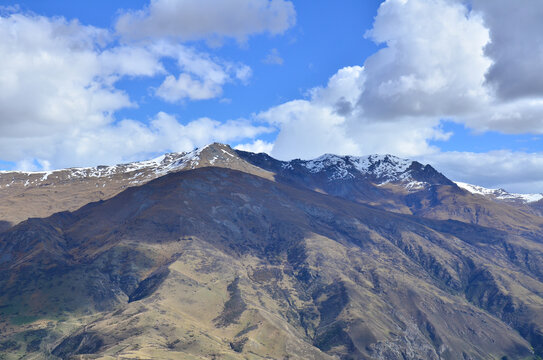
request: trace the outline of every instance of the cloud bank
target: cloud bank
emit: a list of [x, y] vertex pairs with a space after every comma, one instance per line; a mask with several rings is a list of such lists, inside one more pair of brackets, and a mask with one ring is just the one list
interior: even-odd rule
[[295, 24], [296, 14], [294, 6], [290, 1], [280, 0], [231, 0], [227, 1], [217, 0], [151, 0], [149, 6], [142, 10], [127, 12], [121, 15], [116, 24], [116, 30], [126, 38], [131, 39], [145, 39], [161, 37], [170, 37], [184, 41], [205, 39], [214, 40], [220, 40], [225, 37], [232, 37], [243, 43], [250, 35], [268, 32], [273, 35], [281, 34]]
[[[253, 69], [245, 64], [216, 57], [196, 42], [218, 47], [227, 38], [245, 44], [250, 37], [259, 34], [280, 35], [296, 24], [296, 12], [292, 2], [284, 0], [235, 0], [226, 2], [214, 0], [152, 0], [144, 9], [121, 12], [111, 30], [82, 25], [78, 22], [21, 13], [15, 8], [1, 8], [0, 15], [0, 150], [3, 160], [18, 162], [18, 167], [59, 167], [135, 160], [164, 151], [181, 151], [213, 141], [241, 143], [238, 148], [268, 152], [281, 159], [317, 157], [323, 153], [354, 154], [389, 153], [430, 162], [452, 178], [487, 186], [503, 186], [512, 191], [543, 191], [543, 185], [538, 179], [543, 172], [543, 153], [496, 151], [487, 153], [443, 152], [435, 145], [435, 140], [446, 140], [452, 135], [442, 130], [443, 120], [457, 122], [476, 132], [496, 131], [507, 134], [543, 133], [543, 77], [539, 76], [543, 62], [543, 1], [527, 0], [520, 6], [508, 0], [385, 0], [380, 6], [372, 27], [364, 36], [380, 46], [374, 54], [331, 75], [327, 84], [308, 90], [306, 96], [257, 112], [252, 119], [221, 122], [208, 118], [186, 119], [159, 111], [148, 119], [117, 119], [119, 111], [140, 106], [118, 83], [136, 79], [153, 79], [157, 85], [148, 89], [149, 97], [174, 105], [222, 98], [225, 86], [232, 83], [241, 86], [251, 81]], [[281, 65], [283, 61], [278, 50], [271, 48], [262, 63]], [[276, 130], [277, 139], [264, 141], [258, 137]]]
[[[541, 166], [543, 154], [507, 153], [474, 154], [470, 153], [443, 153], [430, 143], [434, 140], [446, 140], [451, 134], [444, 133], [440, 126], [443, 119], [455, 121], [477, 131], [497, 131], [510, 134], [543, 132], [543, 88], [538, 77], [543, 59], [542, 2], [534, 1], [522, 9], [507, 1], [403, 0], [386, 0], [380, 6], [372, 28], [365, 36], [384, 47], [365, 60], [364, 65], [343, 68], [331, 77], [326, 87], [310, 89], [307, 98], [290, 101], [262, 112], [257, 117], [279, 127], [279, 134], [270, 154], [283, 159], [314, 157], [326, 152], [344, 154], [390, 153], [420, 159], [429, 159], [447, 174], [458, 180], [471, 181], [488, 186], [506, 184], [515, 191], [542, 185], [529, 176], [523, 181], [524, 168], [508, 169], [507, 161]], [[473, 176], [486, 171], [490, 162], [496, 170], [494, 176]], [[502, 170], [507, 177], [496, 176]], [[473, 171], [462, 172], [469, 165]], [[503, 155], [504, 162], [497, 161]]]
[[[19, 12], [17, 8], [2, 8], [0, 14], [0, 143], [1, 160], [16, 162], [17, 168], [32, 169], [104, 164], [140, 159], [160, 152], [189, 150], [213, 141], [231, 142], [252, 139], [272, 129], [243, 120], [220, 122], [206, 118], [186, 120], [161, 112], [151, 119], [118, 119], [116, 115], [120, 110], [138, 107], [138, 102], [119, 86], [119, 82], [145, 78], [159, 80], [159, 86], [148, 89], [149, 96], [172, 104], [220, 98], [225, 85], [231, 83], [242, 85], [250, 81], [252, 69], [247, 65], [218, 58], [183, 42], [178, 39], [195, 39], [212, 36], [243, 38], [262, 32], [281, 34], [296, 21], [292, 2], [280, 0], [253, 0], [237, 1], [237, 8], [229, 2], [179, 0], [175, 1], [152, 1], [148, 7], [140, 11], [121, 14], [117, 23], [117, 33], [57, 17], [52, 18]], [[157, 23], [164, 32], [152, 30]], [[178, 20], [183, 18], [199, 19], [190, 22]], [[241, 12], [233, 18], [233, 9]], [[140, 35], [151, 41], [139, 41]], [[138, 29], [138, 34], [132, 33], [130, 29]], [[247, 19], [239, 24], [240, 17]], [[119, 41], [119, 32], [124, 37]], [[166, 61], [175, 65], [166, 66]]]

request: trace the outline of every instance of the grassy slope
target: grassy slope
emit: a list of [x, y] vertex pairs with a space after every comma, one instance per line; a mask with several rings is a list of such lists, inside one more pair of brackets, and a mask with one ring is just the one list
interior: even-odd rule
[[[386, 212], [301, 189], [297, 189], [238, 172], [208, 168], [164, 177], [139, 188], [129, 189], [109, 201], [90, 205], [75, 213], [71, 219], [54, 223], [61, 235], [45, 240], [29, 235], [28, 223], [15, 229], [16, 238], [31, 248], [43, 243], [56, 251], [41, 253], [39, 263], [16, 252], [17, 274], [46, 274], [41, 277], [4, 277], [0, 286], [23, 284], [19, 295], [2, 298], [2, 341], [16, 341], [4, 354], [23, 353], [32, 341], [23, 339], [25, 331], [47, 329], [48, 337], [38, 347], [42, 353], [52, 351], [63, 356], [85, 351], [111, 357], [170, 358], [213, 358], [321, 358], [335, 355], [345, 358], [438, 358], [499, 358], [506, 355], [513, 359], [528, 356], [530, 345], [516, 331], [533, 323], [535, 328], [522, 334], [535, 345], [541, 324], [543, 287], [535, 269], [516, 264], [501, 249], [504, 242], [541, 251], [540, 243], [521, 236], [513, 237], [475, 226], [425, 220]], [[147, 297], [128, 303], [129, 295], [146, 279], [167, 266], [169, 273]], [[47, 259], [52, 254], [66, 256], [67, 271], [50, 271]], [[31, 263], [41, 265], [28, 273], [18, 271]], [[64, 287], [74, 283], [87, 291], [71, 291]], [[33, 295], [41, 300], [34, 304], [26, 304]], [[51, 306], [50, 300], [61, 299], [58, 307]], [[87, 325], [74, 331], [78, 323]], [[63, 341], [59, 336], [72, 334]], [[5, 246], [6, 234], [0, 244]]]

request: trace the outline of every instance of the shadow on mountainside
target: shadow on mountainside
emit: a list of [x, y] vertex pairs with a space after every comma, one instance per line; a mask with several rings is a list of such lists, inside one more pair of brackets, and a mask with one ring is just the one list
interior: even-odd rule
[[11, 228], [12, 226], [12, 224], [10, 222], [2, 220], [0, 220], [0, 233], [1, 233]]

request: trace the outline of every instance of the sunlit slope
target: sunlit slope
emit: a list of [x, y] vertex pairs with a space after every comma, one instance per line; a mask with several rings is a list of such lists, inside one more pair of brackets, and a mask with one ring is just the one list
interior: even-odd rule
[[457, 221], [440, 221], [388, 212], [332, 196], [267, 180], [258, 176], [222, 168], [209, 167], [167, 175], [138, 187], [133, 187], [108, 200], [90, 204], [77, 211], [24, 222], [0, 236], [1, 334], [5, 358], [17, 358], [21, 355], [96, 358], [273, 358], [326, 359], [335, 356], [344, 359], [456, 359], [531, 358], [532, 349], [541, 354], [543, 317], [542, 244], [536, 239]]

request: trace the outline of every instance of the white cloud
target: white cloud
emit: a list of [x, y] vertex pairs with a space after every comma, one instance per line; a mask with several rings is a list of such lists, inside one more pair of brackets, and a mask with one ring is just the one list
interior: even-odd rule
[[387, 45], [365, 61], [365, 90], [361, 95], [358, 104], [367, 119], [393, 121], [406, 116], [451, 118], [479, 131], [495, 130], [506, 133], [543, 132], [543, 77], [533, 76], [540, 72], [543, 59], [543, 2], [535, 0], [526, 1], [522, 6], [506, 0], [489, 1], [479, 0], [467, 0], [471, 7], [461, 0], [388, 0], [381, 4], [373, 28], [366, 34], [376, 42]]
[[429, 140], [447, 138], [438, 127], [439, 121], [429, 117], [404, 117], [391, 121], [376, 121], [364, 118], [356, 102], [364, 91], [365, 69], [359, 66], [345, 67], [331, 77], [326, 87], [311, 88], [308, 100], [294, 100], [260, 113], [258, 118], [279, 127], [280, 131], [273, 147], [272, 155], [282, 159], [288, 159], [299, 157], [307, 159], [316, 157], [326, 153], [361, 155], [369, 153], [390, 153], [402, 156], [414, 156], [438, 151], [429, 145]]
[[[543, 184], [536, 179], [543, 171], [542, 155], [507, 152], [486, 154], [456, 153], [443, 153], [430, 144], [433, 139], [446, 140], [450, 135], [440, 129], [442, 119], [453, 120], [477, 131], [500, 131], [506, 133], [543, 133], [543, 78], [536, 76], [541, 72], [543, 35], [541, 18], [542, 2], [530, 0], [519, 9], [519, 5], [505, 0], [494, 1], [472, 0], [470, 8], [463, 0], [386, 0], [381, 4], [373, 28], [366, 34], [370, 39], [385, 46], [365, 60], [364, 67], [355, 66], [343, 68], [331, 77], [327, 86], [309, 90], [307, 99], [293, 100], [262, 112], [257, 116], [280, 128], [271, 154], [284, 159], [298, 157], [309, 158], [328, 152], [343, 154], [391, 153], [406, 157], [423, 158], [442, 166], [453, 178], [489, 186], [504, 185], [513, 191]], [[522, 165], [535, 167], [529, 181], [523, 178], [524, 171], [521, 167], [511, 170], [507, 164], [498, 164], [501, 156], [513, 165], [516, 157]], [[466, 169], [470, 160], [474, 161], [473, 172]], [[503, 171], [508, 174], [505, 178], [498, 175]], [[496, 171], [490, 171], [493, 163]]]
[[157, 90], [156, 94], [165, 100], [171, 102], [175, 102], [187, 98], [194, 100], [201, 100], [214, 98], [218, 96], [222, 93], [222, 86], [226, 80], [226, 75], [217, 82], [207, 79], [201, 81], [193, 79], [191, 75], [184, 73], [177, 78], [172, 75], [167, 77]]
[[121, 15], [118, 20], [116, 26], [117, 31], [125, 37], [132, 39], [161, 38], [175, 38], [183, 41], [205, 39], [215, 40], [225, 37], [230, 37], [242, 42], [250, 35], [267, 32], [271, 34], [281, 34], [295, 24], [296, 13], [292, 2], [283, 0], [231, 0], [227, 1], [217, 0], [151, 0], [149, 6], [142, 10], [127, 12]]
[[326, 87], [309, 90], [309, 100], [295, 100], [263, 112], [260, 117], [280, 126], [280, 131], [272, 153], [282, 158], [303, 157], [313, 157], [326, 152], [359, 154], [379, 152], [393, 153], [402, 156], [415, 156], [436, 152], [436, 148], [429, 145], [431, 140], [447, 138], [439, 128], [440, 117], [469, 114], [488, 102], [489, 96], [484, 86], [485, 79], [484, 75], [492, 62], [484, 56], [483, 49], [489, 40], [488, 30], [484, 27], [482, 17], [471, 13], [461, 4], [444, 0], [407, 0], [387, 0], [381, 5], [373, 27], [366, 35], [378, 43], [386, 43], [385, 47], [367, 59], [363, 67], [356, 66], [340, 69], [329, 81]]
[[177, 102], [185, 99], [196, 100], [204, 100], [219, 97], [222, 93], [223, 86], [227, 83], [238, 81], [245, 83], [248, 81], [251, 75], [251, 70], [248, 66], [241, 64], [235, 64], [211, 58], [208, 54], [197, 52], [195, 50], [179, 44], [174, 45], [166, 42], [160, 42], [150, 47], [153, 51], [161, 55], [176, 59], [179, 70], [181, 72], [177, 78], [173, 75], [168, 75], [164, 81], [156, 91], [156, 95], [169, 102]]
[[346, 154], [355, 154], [359, 152], [357, 145], [346, 135], [346, 119], [338, 105], [352, 102], [360, 92], [360, 79], [363, 75], [363, 67], [356, 66], [342, 69], [330, 79], [327, 88], [314, 88], [309, 92], [310, 100], [294, 100], [270, 109], [257, 115], [258, 118], [279, 127], [280, 131], [276, 139], [271, 155], [281, 159], [302, 158], [312, 158], [327, 152]]
[[270, 154], [271, 152], [273, 147], [273, 143], [268, 142], [258, 139], [251, 143], [240, 144], [236, 146], [235, 145], [235, 149], [240, 150], [257, 153], [265, 153]]
[[116, 76], [149, 77], [165, 72], [163, 66], [159, 61], [159, 54], [155, 53], [144, 47], [139, 47], [122, 46], [109, 49], [102, 52], [97, 56], [102, 68], [102, 72], [111, 76], [116, 80]]
[[357, 147], [350, 140], [345, 132], [344, 119], [335, 113], [332, 107], [315, 105], [309, 101], [301, 100], [295, 100], [273, 108], [258, 115], [259, 118], [280, 126], [280, 131], [273, 146], [272, 155], [280, 159], [305, 158], [313, 158], [327, 152], [347, 154], [357, 152]]
[[[160, 41], [149, 44], [117, 45], [108, 31], [59, 18], [49, 18], [31, 15], [9, 13], [0, 17], [0, 150], [2, 160], [16, 162], [20, 168], [61, 167], [116, 162], [140, 159], [159, 152], [189, 150], [213, 141], [229, 142], [251, 139], [270, 130], [267, 126], [253, 125], [246, 121], [228, 121], [223, 123], [205, 118], [195, 120], [183, 125], [171, 116], [161, 113], [148, 124], [132, 120], [116, 121], [114, 114], [124, 108], [137, 106], [127, 93], [115, 87], [119, 79], [125, 78], [165, 76], [164, 82], [156, 94], [170, 100], [210, 98], [220, 96], [224, 84], [230, 82], [247, 82], [252, 70], [245, 65], [222, 61], [183, 45]], [[167, 73], [162, 63], [165, 58], [175, 59], [179, 74], [175, 76]], [[172, 90], [166, 88], [173, 78]]]
[[[102, 125], [109, 122], [111, 114], [118, 109], [133, 105], [125, 93], [112, 86], [113, 78], [124, 75], [123, 71], [127, 69], [130, 75], [136, 75], [154, 73], [160, 70], [160, 65], [156, 62], [148, 59], [137, 66], [127, 64], [127, 57], [112, 57], [110, 51], [100, 51], [100, 44], [108, 41], [108, 33], [102, 30], [59, 18], [49, 19], [42, 17], [13, 14], [0, 18], [0, 89], [0, 137], [20, 137], [52, 134], [61, 131], [70, 132]], [[119, 52], [124, 53], [127, 48], [120, 48]]]
[[[168, 145], [167, 148], [176, 151], [180, 151], [197, 146], [205, 145], [215, 141], [226, 143], [246, 139], [254, 138], [262, 134], [274, 131], [270, 127], [262, 125], [256, 125], [247, 120], [231, 120], [222, 123], [208, 118], [203, 118], [190, 122], [186, 125], [179, 124], [174, 116], [163, 113], [159, 113], [156, 118], [151, 121], [150, 126], [156, 134], [160, 135], [158, 140]], [[178, 147], [176, 146], [178, 139], [183, 139]], [[184, 145], [190, 141], [190, 146]]]
[[543, 96], [539, 98], [528, 98], [502, 102], [495, 100], [479, 110], [459, 118], [459, 120], [464, 122], [470, 127], [478, 132], [491, 131], [498, 131], [509, 134], [530, 133], [543, 134]]
[[387, 45], [365, 61], [366, 75], [365, 90], [359, 100], [366, 116], [378, 119], [392, 119], [405, 116], [456, 116], [478, 108], [488, 100], [487, 90], [482, 86], [485, 80], [484, 76], [491, 64], [491, 60], [484, 56], [483, 49], [489, 40], [488, 30], [484, 26], [481, 17], [474, 13], [461, 4], [443, 0], [387, 0], [380, 6], [373, 28], [366, 35], [377, 43], [383, 43]]
[[[17, 167], [21, 169], [60, 168], [72, 166], [86, 166], [104, 164], [113, 164], [144, 159], [157, 153], [189, 151], [213, 142], [231, 143], [253, 138], [273, 130], [269, 127], [256, 125], [244, 120], [233, 120], [222, 123], [208, 118], [200, 118], [181, 125], [175, 116], [160, 112], [147, 124], [127, 119], [114, 124], [75, 134], [56, 134], [45, 137], [14, 139], [10, 138], [0, 143], [0, 152], [9, 153], [13, 149], [18, 154], [12, 154], [18, 161]], [[40, 149], [35, 152], [31, 149]]]
[[446, 152], [420, 157], [419, 160], [426, 163], [430, 163], [438, 170], [451, 179], [483, 186], [490, 188], [503, 188], [510, 192], [525, 193], [543, 192], [543, 153], [535, 153], [517, 152], [506, 150], [483, 153], [461, 152]]

